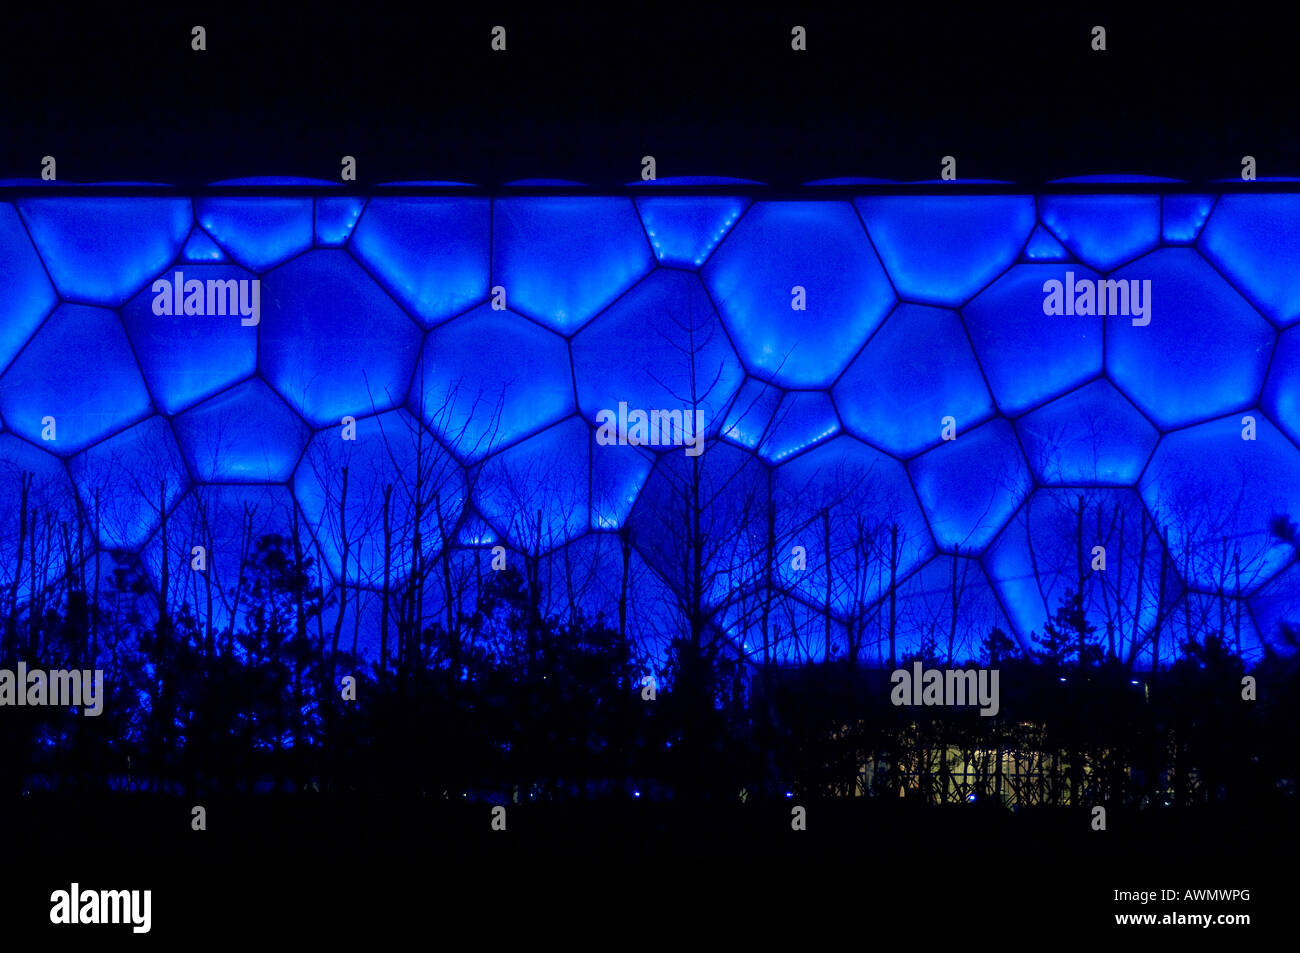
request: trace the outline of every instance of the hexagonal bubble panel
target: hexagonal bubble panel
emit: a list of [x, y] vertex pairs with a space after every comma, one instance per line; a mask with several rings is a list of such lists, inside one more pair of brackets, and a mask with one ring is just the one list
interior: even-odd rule
[[[32, 566], [37, 566], [40, 589], [53, 584], [65, 571], [61, 555], [47, 548], [50, 543], [56, 543], [57, 536], [48, 538], [39, 533], [34, 541], [38, 551], [34, 564], [27, 549], [32, 545], [31, 528], [39, 513], [50, 514], [56, 527], [78, 525], [76, 495], [63, 463], [56, 457], [10, 434], [2, 434], [0, 438], [0, 584], [7, 592], [16, 582], [18, 599], [23, 602], [31, 596]], [[21, 538], [23, 545], [23, 571], [15, 577], [19, 567], [15, 556]], [[24, 479], [32, 481], [26, 488], [27, 513], [23, 513]], [[26, 521], [26, 535], [21, 531]]]
[[[619, 626], [618, 607], [623, 578], [623, 557], [618, 534], [597, 532], [584, 535], [542, 558], [539, 567], [542, 596], [541, 610], [546, 619], [571, 620], [578, 616], [591, 622], [603, 618], [604, 623], [614, 629]], [[629, 554], [629, 577], [635, 572], [636, 578], [629, 578], [626, 593], [630, 615], [637, 597], [635, 583], [645, 583], [650, 573], [633, 549]]]
[[[979, 560], [945, 553], [937, 556], [899, 585], [895, 609], [897, 616], [894, 641], [894, 662], [909, 657], [930, 658], [957, 665], [980, 660], [987, 655], [987, 643], [995, 629], [1025, 645], [1005, 614]], [[883, 634], [888, 640], [888, 612], [878, 613]], [[887, 643], [883, 662], [888, 662]]]
[[756, 448], [771, 431], [773, 419], [784, 395], [779, 388], [753, 378], [747, 378], [737, 393], [724, 419], [722, 434], [725, 438], [751, 450]]
[[[811, 389], [831, 383], [888, 313], [896, 297], [851, 204], [839, 202], [758, 202], [749, 210], [706, 265], [703, 274], [747, 369], [784, 386]], [[797, 288], [804, 288], [803, 311], [795, 311]]]
[[118, 306], [175, 258], [194, 224], [189, 199], [149, 198], [77, 198], [61, 199], [33, 199], [17, 203], [54, 282], [62, 297], [85, 303]]
[[591, 449], [591, 528], [603, 530], [618, 530], [629, 515], [653, 465], [653, 455], [643, 448], [627, 445], [600, 445], [593, 434], [593, 445]]
[[657, 259], [662, 264], [693, 268], [701, 266], [726, 235], [748, 205], [748, 200], [740, 197], [714, 196], [676, 196], [636, 199], [636, 205]]
[[[999, 589], [1023, 646], [1037, 649], [1030, 635], [1042, 639], [1046, 624], [1060, 610], [1067, 591], [1083, 589], [1083, 608], [1103, 651], [1129, 662], [1140, 661], [1156, 624], [1168, 615], [1182, 590], [1178, 578], [1164, 556], [1160, 533], [1135, 491], [1128, 489], [1089, 488], [1085, 489], [1038, 489], [988, 549], [983, 562]], [[1095, 560], [1105, 557], [1105, 569], [1092, 570]], [[1095, 546], [1104, 547], [1104, 553], [1095, 553]]]
[[1263, 406], [1273, 419], [1293, 440], [1300, 442], [1300, 329], [1293, 329], [1281, 334], [1270, 366], [1268, 379], [1263, 396]]
[[176, 313], [156, 315], [153, 304], [162, 296], [175, 294], [162, 288], [157, 294], [150, 285], [122, 308], [123, 322], [158, 410], [171, 415], [256, 372], [257, 326], [243, 326], [237, 292], [227, 283], [252, 280], [251, 273], [235, 266], [194, 264], [161, 276], [174, 290], [178, 281], [182, 290], [189, 284], [191, 292], [203, 288], [203, 315]]
[[1131, 485], [1137, 480], [1158, 440], [1158, 433], [1138, 410], [1106, 379], [1098, 379], [1019, 418], [1016, 426], [1030, 464], [1038, 480], [1046, 484]]
[[350, 248], [371, 269], [405, 308], [430, 327], [484, 300], [488, 295], [491, 256], [491, 209], [490, 200], [453, 197], [372, 198], [353, 235]]
[[457, 535], [457, 541], [463, 546], [479, 547], [498, 543], [500, 538], [493, 528], [480, 516], [472, 510], [472, 507], [467, 507], [460, 529]]
[[280, 482], [288, 480], [311, 434], [310, 429], [262, 380], [254, 379], [221, 393], [176, 418], [173, 425], [181, 447], [196, 479], [203, 481], [241, 482]]
[[835, 385], [833, 396], [847, 427], [873, 444], [899, 456], [907, 456], [940, 442], [944, 416], [954, 416], [959, 428], [966, 429], [985, 419], [993, 409], [987, 385], [957, 313], [949, 310], [905, 304], [895, 310]]
[[169, 513], [190, 484], [182, 455], [169, 426], [162, 417], [153, 416], [73, 457], [68, 464], [90, 526], [99, 526], [99, 544], [106, 548], [135, 550], [158, 527], [164, 514]]
[[[388, 504], [391, 553], [388, 566], [390, 586], [406, 578], [411, 570], [417, 528], [425, 559], [452, 542], [468, 494], [464, 470], [416, 419], [402, 409], [356, 419], [353, 425], [324, 428], [312, 438], [293, 476], [293, 486], [303, 517], [316, 542], [320, 558], [336, 580], [358, 585], [383, 586], [385, 562], [385, 538], [383, 522], [386, 489], [391, 487]], [[420, 510], [420, 526], [415, 526], [417, 506]]]
[[[732, 590], [758, 578], [762, 542], [746, 527], [766, 513], [769, 490], [768, 470], [753, 454], [723, 442], [709, 446], [701, 457], [689, 457], [679, 451], [661, 452], [628, 520], [633, 542], [651, 567], [657, 571], [675, 592], [684, 592], [682, 555], [693, 541], [701, 544], [706, 577], [699, 581], [710, 604], [725, 602]], [[699, 537], [689, 528], [698, 512]]]
[[760, 456], [771, 463], [778, 463], [839, 433], [841, 428], [834, 406], [829, 396], [819, 391], [787, 393], [775, 413], [770, 431], [758, 448]]
[[1018, 265], [971, 301], [962, 311], [970, 337], [998, 407], [1005, 413], [1015, 414], [1099, 375], [1103, 359], [1103, 319], [1096, 316], [1046, 315], [1047, 300], [1053, 289], [1048, 282], [1059, 281], [1066, 296], [1077, 281], [1095, 278], [1095, 274], [1078, 266], [1024, 264]]
[[[845, 659], [851, 652], [860, 661], [871, 661], [877, 650], [861, 632], [862, 626], [854, 630], [851, 639], [849, 628], [840, 620], [826, 614], [823, 604], [811, 604], [786, 593], [774, 591], [769, 594], [760, 590], [752, 598], [729, 605], [720, 616], [720, 635], [728, 649], [752, 664], [768, 664], [795, 665]], [[760, 606], [765, 599], [768, 605], [767, 628], [762, 626]]]
[[[382, 657], [382, 649], [384, 601], [382, 593], [371, 589], [350, 585], [336, 584], [329, 588], [325, 597], [324, 617], [326, 621], [327, 638], [333, 640], [334, 632], [338, 633], [338, 647], [341, 652], [355, 658], [357, 664], [378, 663]], [[387, 659], [391, 661], [396, 656], [397, 601], [389, 594], [389, 612], [390, 626], [388, 636]]]
[[264, 376], [314, 427], [338, 423], [344, 415], [363, 415], [404, 403], [421, 342], [421, 332], [408, 315], [342, 250], [313, 251], [273, 271], [263, 279], [262, 298], [265, 304], [259, 329], [260, 365]]
[[[659, 672], [667, 658], [668, 641], [672, 631], [671, 620], [679, 609], [670, 590], [634, 549], [628, 550], [627, 583], [624, 590], [624, 566], [620, 540], [616, 533], [588, 533], [542, 557], [537, 568], [542, 584], [542, 612], [547, 618], [563, 622], [580, 615], [591, 623], [600, 620], [614, 632], [619, 631], [619, 597], [627, 597], [627, 614], [624, 621], [624, 634], [633, 663], [649, 667], [649, 673]], [[487, 571], [487, 559], [481, 567]]]
[[195, 227], [181, 252], [181, 259], [186, 262], [201, 263], [210, 263], [226, 261], [227, 257], [218, 245], [201, 228]]
[[1015, 261], [1036, 223], [1035, 205], [1031, 196], [882, 196], [854, 200], [900, 297], [914, 301], [953, 307], [964, 302]]
[[[425, 627], [437, 626], [445, 632], [453, 631], [459, 624], [462, 628], [462, 646], [471, 641], [484, 648], [490, 647], [479, 640], [485, 633], [470, 633], [471, 619], [477, 609], [479, 596], [497, 577], [491, 567], [495, 554], [486, 546], [470, 547], [448, 547], [438, 554], [435, 568], [426, 574], [423, 592]], [[394, 658], [402, 608], [399, 594], [391, 593], [390, 598], [389, 658]], [[522, 572], [523, 562], [517, 553], [507, 552], [507, 564]]]
[[493, 282], [506, 287], [509, 306], [566, 334], [579, 328], [650, 270], [654, 261], [635, 210], [629, 199], [597, 197], [526, 197], [495, 200], [493, 220]]
[[[0, 408], [9, 429], [60, 454], [73, 453], [150, 413], [150, 398], [117, 314], [106, 309], [64, 304], [58, 307], [0, 379]], [[43, 440], [52, 431], [53, 440]]]
[[744, 372], [697, 276], [683, 272], [656, 270], [573, 338], [572, 347], [578, 399], [582, 411], [593, 423], [602, 409], [617, 414], [620, 403], [646, 412], [686, 408], [704, 411], [708, 433], [716, 432], [723, 411], [744, 379]]
[[[214, 632], [226, 631], [233, 624], [237, 632], [246, 625], [245, 599], [256, 600], [251, 590], [253, 583], [246, 561], [262, 548], [277, 547], [292, 559], [294, 502], [288, 488], [281, 486], [194, 486], [177, 504], [168, 517], [166, 551], [160, 527], [141, 548], [141, 559], [157, 590], [160, 585], [164, 559], [168, 567], [169, 601], [176, 607], [187, 603], [204, 631], [210, 621]], [[194, 546], [203, 546], [205, 569], [201, 572], [193, 569]], [[310, 545], [310, 536], [300, 529], [300, 544], [307, 550]], [[211, 616], [207, 615], [211, 597]]]
[[1191, 249], [1164, 249], [1146, 257], [1114, 274], [1116, 280], [1150, 282], [1150, 325], [1138, 326], [1120, 316], [1109, 320], [1106, 363], [1109, 377], [1161, 428], [1176, 427], [1252, 404], [1262, 388], [1274, 337], [1273, 329]]
[[[900, 580], [935, 553], [933, 540], [902, 463], [847, 436], [838, 437], [776, 468], [773, 495], [776, 506], [777, 553], [774, 568], [778, 583], [811, 605], [825, 603], [827, 553], [831, 561], [832, 611], [840, 618], [858, 617], [888, 588], [891, 574]], [[796, 567], [794, 546], [803, 546], [806, 566]], [[754, 516], [763, 525], [761, 511]]]
[[1070, 258], [1069, 253], [1043, 226], [1039, 225], [1034, 228], [1025, 247], [1024, 258], [1032, 262], [1047, 262], [1064, 261]]
[[1165, 243], [1190, 243], [1196, 240], [1214, 205], [1214, 197], [1206, 195], [1169, 195], [1163, 197], [1163, 219], [1162, 232]]
[[[1261, 587], [1249, 600], [1249, 605], [1262, 641], [1280, 652], [1294, 654], [1300, 646], [1295, 640], [1300, 638], [1300, 563], [1296, 563], [1281, 572]], [[1283, 627], [1290, 630], [1291, 636], [1289, 640]]]
[[975, 555], [988, 544], [1029, 493], [1032, 480], [1011, 426], [998, 418], [914, 459], [908, 464], [918, 496], [929, 519], [931, 529], [941, 550]]
[[6, 367], [57, 303], [57, 297], [23, 225], [12, 205], [0, 203], [0, 261], [5, 262], [5, 280], [0, 286], [0, 313], [6, 317], [0, 324], [0, 369]]
[[429, 332], [411, 388], [411, 407], [418, 409], [427, 425], [462, 459], [475, 460], [565, 417], [573, 411], [573, 383], [568, 346], [563, 338], [516, 314], [483, 306]]
[[215, 197], [198, 200], [195, 214], [199, 223], [229, 254], [236, 262], [254, 271], [264, 271], [311, 247], [313, 238], [313, 204], [311, 199], [265, 197], [247, 198]]
[[316, 198], [315, 217], [315, 242], [321, 246], [337, 246], [345, 244], [349, 238], [367, 203], [361, 197]]
[[1269, 319], [1283, 327], [1300, 319], [1300, 195], [1271, 195], [1223, 195], [1203, 231], [1198, 246]]
[[[1191, 642], [1204, 646], [1210, 636], [1218, 636], [1227, 650], [1239, 655], [1248, 666], [1261, 661], [1265, 654], [1265, 646], [1245, 599], [1217, 593], [1188, 592], [1170, 616], [1166, 632], [1172, 637], [1167, 641], [1180, 643]], [[1174, 645], [1169, 645], [1167, 662], [1175, 661]]]
[[1041, 197], [1040, 204], [1042, 221], [1081, 262], [1105, 272], [1156, 247], [1161, 237], [1161, 201], [1159, 196], [1124, 195], [1058, 195]]
[[1189, 586], [1205, 591], [1248, 593], [1287, 562], [1293, 552], [1270, 533], [1270, 523], [1276, 515], [1300, 515], [1300, 452], [1263, 415], [1255, 414], [1255, 440], [1243, 439], [1242, 416], [1234, 415], [1164, 436], [1139, 484], [1144, 500], [1167, 536], [1172, 557]]
[[519, 547], [530, 552], [546, 552], [587, 531], [589, 519], [589, 458], [591, 434], [589, 427], [575, 415], [491, 457], [479, 465], [474, 477], [474, 500], [480, 512]]

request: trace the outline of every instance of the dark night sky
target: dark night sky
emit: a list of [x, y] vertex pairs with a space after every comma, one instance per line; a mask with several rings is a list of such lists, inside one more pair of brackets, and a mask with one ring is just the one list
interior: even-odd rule
[[[191, 186], [226, 178], [274, 173], [336, 178], [343, 153], [360, 158], [360, 184], [409, 179], [452, 179], [491, 185], [522, 177], [557, 177], [610, 186], [636, 178], [642, 154], [657, 156], [660, 176], [703, 174], [749, 177], [784, 187], [821, 177], [860, 175], [914, 180], [936, 178], [940, 155], [955, 154], [960, 178], [998, 178], [1030, 185], [1056, 177], [1102, 172], [1137, 172], [1197, 180], [1237, 175], [1242, 153], [1258, 157], [1261, 176], [1300, 174], [1294, 107], [1298, 94], [1291, 24], [1229, 8], [1177, 19], [1091, 9], [1030, 14], [848, 11], [810, 14], [799, 4], [786, 13], [670, 11], [655, 4], [638, 20], [609, 13], [504, 13], [476, 3], [467, 13], [370, 4], [239, 14], [174, 9], [151, 13], [119, 7], [55, 16], [36, 8], [9, 14], [0, 45], [0, 79], [8, 93], [0, 103], [0, 177], [35, 177], [42, 155], [54, 154], [62, 181], [161, 181]], [[510, 48], [503, 54], [489, 51], [489, 28], [505, 24]], [[1108, 26], [1108, 51], [1090, 52], [1090, 29], [1096, 22]], [[809, 30], [808, 52], [790, 51], [790, 27], [797, 22]], [[208, 29], [208, 52], [190, 51], [190, 27], [199, 22]]]

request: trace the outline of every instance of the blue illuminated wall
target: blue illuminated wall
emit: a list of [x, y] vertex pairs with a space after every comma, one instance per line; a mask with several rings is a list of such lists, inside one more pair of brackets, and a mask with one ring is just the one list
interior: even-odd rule
[[[1219, 632], [1252, 658], [1300, 613], [1300, 564], [1268, 528], [1275, 515], [1300, 516], [1300, 195], [895, 196], [775, 201], [646, 192], [637, 196], [30, 198], [0, 204], [0, 588], [11, 589], [22, 474], [33, 474], [28, 504], [88, 533], [83, 569], [134, 558], [155, 585], [166, 562], [177, 599], [199, 605], [202, 585], [189, 567], [191, 545], [207, 545], [220, 625], [229, 625], [243, 533], [285, 533], [297, 522], [335, 607], [344, 591], [348, 630], [373, 654], [383, 599], [412, 572], [417, 542], [426, 561], [447, 552], [453, 572], [427, 573], [424, 607], [431, 625], [450, 605], [472, 612], [474, 586], [452, 583], [488, 573], [493, 545], [538, 571], [545, 612], [616, 615], [621, 590], [629, 595], [629, 629], [653, 657], [682, 629], [688, 588], [682, 547], [700, 547], [710, 630], [754, 659], [884, 658], [925, 649], [939, 657], [974, 658], [994, 627], [1029, 647], [1069, 589], [1079, 589], [1103, 647], [1140, 667], [1171, 658], [1181, 641]], [[1151, 318], [1044, 315], [1044, 282], [1073, 277], [1151, 280]], [[606, 445], [597, 440], [599, 414], [623, 404], [636, 410], [700, 408], [707, 423], [700, 457], [679, 446]], [[152, 283], [177, 271], [200, 281], [260, 280], [260, 322], [249, 327], [236, 315], [156, 314]], [[695, 536], [683, 530], [690, 507], [701, 512]], [[1106, 569], [1094, 569], [1094, 546], [1105, 546]], [[621, 539], [632, 541], [626, 584]], [[30, 571], [15, 590], [32, 596]], [[52, 569], [35, 586], [60, 585]]]

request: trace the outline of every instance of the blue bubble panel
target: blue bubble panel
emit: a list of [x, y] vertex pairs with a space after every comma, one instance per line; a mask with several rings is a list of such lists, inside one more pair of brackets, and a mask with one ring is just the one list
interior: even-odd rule
[[195, 478], [201, 481], [246, 482], [283, 482], [289, 478], [311, 434], [300, 418], [261, 380], [251, 380], [208, 400], [176, 418], [173, 427]]
[[1101, 374], [1103, 357], [1103, 319], [1098, 316], [1045, 314], [1045, 307], [1051, 293], [1048, 282], [1061, 282], [1063, 291], [1072, 274], [1075, 282], [1096, 279], [1096, 274], [1078, 266], [1019, 264], [970, 302], [962, 311], [976, 353], [998, 406], [1005, 413], [1016, 414]]
[[533, 197], [496, 200], [493, 213], [493, 282], [506, 288], [509, 306], [566, 334], [578, 329], [649, 271], [655, 262], [635, 209], [629, 199], [573, 197]]
[[[169, 577], [169, 601], [190, 606], [201, 632], [206, 633], [210, 623], [214, 636], [234, 625], [235, 631], [245, 631], [252, 623], [248, 611], [261, 600], [252, 590], [247, 567], [242, 565], [246, 553], [270, 552], [278, 536], [280, 551], [292, 558], [294, 502], [289, 490], [283, 486], [193, 486], [168, 517], [167, 547], [164, 551], [161, 528], [141, 548], [141, 560], [157, 590], [165, 561]], [[205, 567], [201, 573], [193, 568], [193, 546], [203, 546]], [[306, 544], [311, 540], [303, 533], [301, 538]], [[207, 615], [211, 597], [211, 616]]]
[[890, 196], [858, 199], [856, 205], [899, 295], [906, 300], [955, 307], [968, 299], [1015, 261], [1036, 223], [1034, 200], [1028, 196]]
[[602, 409], [618, 414], [620, 401], [630, 410], [703, 410], [707, 433], [717, 432], [724, 410], [744, 379], [744, 371], [697, 275], [659, 268], [575, 336], [572, 345], [579, 404], [585, 416], [594, 423]]
[[379, 198], [370, 200], [349, 244], [354, 253], [380, 280], [406, 309], [430, 326], [447, 319], [484, 300], [488, 296], [491, 253], [491, 207], [488, 199], [450, 198]]
[[839, 202], [759, 202], [743, 217], [704, 268], [704, 277], [747, 370], [785, 387], [810, 388], [830, 385], [883, 320], [895, 301], [895, 294], [851, 204]]
[[[1210, 636], [1218, 636], [1227, 650], [1240, 656], [1247, 666], [1252, 666], [1262, 661], [1266, 653], [1265, 644], [1252, 617], [1247, 600], [1218, 593], [1187, 592], [1182, 602], [1171, 614], [1167, 628], [1168, 634], [1181, 645], [1188, 643], [1204, 645]], [[1172, 662], [1176, 656], [1171, 646], [1167, 661]]]
[[736, 197], [660, 197], [638, 199], [636, 204], [655, 255], [660, 264], [689, 268], [700, 267], [720, 243], [748, 205], [748, 199]]
[[711, 567], [707, 579], [697, 581], [709, 591], [709, 598], [725, 598], [728, 586], [755, 566], [761, 544], [756, 535], [744, 532], [744, 512], [765, 512], [768, 498], [768, 471], [752, 453], [725, 443], [713, 443], [699, 457], [689, 457], [680, 448], [661, 452], [628, 520], [634, 544], [650, 566], [660, 573], [675, 593], [685, 592], [681, 554], [693, 543], [709, 550], [703, 554]]
[[[323, 428], [312, 438], [293, 476], [293, 486], [303, 517], [334, 580], [374, 587], [383, 586], [386, 557], [390, 584], [401, 582], [411, 571], [416, 528], [415, 511], [421, 509], [420, 533], [422, 556], [430, 558], [451, 542], [466, 502], [467, 490], [464, 471], [413, 416], [401, 409], [356, 419], [353, 428], [337, 426]], [[392, 487], [388, 504], [392, 538], [385, 544], [382, 515], [386, 487]]]
[[594, 435], [591, 450], [591, 528], [601, 530], [618, 530], [629, 515], [652, 468], [653, 456], [641, 447], [597, 444]]
[[[1115, 279], [1129, 283], [1150, 281], [1150, 313], [1143, 318], [1107, 317], [1107, 371], [1112, 380], [1159, 426], [1169, 429], [1252, 404], [1262, 389], [1275, 332], [1193, 249], [1164, 249], [1114, 273]], [[1132, 322], [1148, 318], [1145, 327]]]
[[477, 460], [568, 415], [573, 409], [573, 387], [568, 346], [562, 337], [520, 316], [485, 305], [429, 332], [412, 388], [411, 405], [418, 409], [427, 425], [462, 459]]
[[590, 429], [579, 417], [570, 418], [493, 456], [479, 465], [474, 483], [474, 497], [478, 510], [516, 545], [527, 552], [545, 552], [564, 544], [587, 530], [589, 521], [589, 475]]
[[337, 246], [345, 244], [351, 235], [366, 203], [363, 199], [355, 197], [329, 198], [317, 198], [315, 208], [315, 243], [319, 246]]
[[[122, 319], [149, 388], [160, 412], [174, 414], [256, 372], [257, 327], [243, 324], [242, 314], [156, 314], [154, 308], [161, 295], [174, 297], [173, 292], [165, 288], [156, 293], [149, 286], [123, 306]], [[177, 272], [181, 273], [182, 290], [189, 281], [203, 282], [205, 312], [207, 308], [207, 288], [220, 289], [223, 304], [231, 304], [226, 292], [230, 282], [252, 281], [252, 274], [233, 265], [184, 265], [161, 276], [174, 287]]]
[[778, 388], [753, 378], [748, 378], [737, 392], [724, 420], [722, 433], [724, 437], [748, 449], [755, 449], [770, 431], [776, 411], [783, 397], [783, 392]]
[[1163, 237], [1165, 242], [1179, 244], [1195, 242], [1214, 205], [1213, 196], [1195, 195], [1170, 195], [1163, 198]]
[[1293, 329], [1281, 334], [1269, 371], [1268, 381], [1263, 396], [1263, 406], [1273, 421], [1298, 444], [1300, 444], [1300, 329]]
[[1045, 229], [1040, 225], [1035, 227], [1025, 247], [1024, 258], [1032, 262], [1048, 262], [1067, 261], [1070, 256], [1068, 251]]
[[[987, 641], [995, 629], [1025, 647], [1025, 643], [1008, 619], [979, 560], [967, 557], [944, 554], [935, 557], [900, 585], [896, 601], [897, 626], [894, 636], [894, 664], [908, 657], [932, 659], [958, 666], [971, 662], [987, 662]], [[884, 630], [877, 635], [877, 642], [885, 651], [881, 663], [888, 663], [888, 611], [879, 614]]]
[[836, 384], [833, 397], [848, 429], [875, 445], [899, 456], [909, 456], [940, 441], [944, 417], [953, 416], [959, 429], [968, 429], [985, 419], [993, 410], [989, 391], [958, 315], [950, 310], [903, 304], [896, 309]]
[[183, 457], [167, 422], [162, 417], [154, 416], [70, 459], [69, 469], [79, 494], [87, 521], [99, 530], [99, 544], [107, 549], [134, 550], [150, 536], [188, 488], [189, 478]]
[[839, 433], [841, 428], [835, 409], [830, 397], [825, 392], [794, 392], [786, 395], [775, 414], [770, 434], [759, 446], [760, 457], [772, 463], [778, 463]]
[[198, 222], [239, 264], [254, 271], [264, 271], [310, 248], [313, 240], [313, 204], [311, 199], [260, 198], [207, 198], [197, 202], [196, 213]]
[[619, 537], [613, 533], [590, 533], [556, 550], [540, 559], [538, 574], [541, 587], [541, 611], [545, 618], [558, 620], [579, 617], [592, 623], [601, 620], [612, 627], [618, 626], [618, 608], [622, 576], [622, 556]]
[[[1090, 488], [1086, 489], [1038, 489], [985, 553], [984, 564], [998, 587], [1022, 644], [1031, 645], [1045, 636], [1047, 622], [1054, 617], [1069, 591], [1079, 591], [1082, 578], [1083, 608], [1089, 623], [1095, 626], [1102, 652], [1129, 663], [1138, 662], [1158, 621], [1169, 614], [1181, 589], [1172, 573], [1161, 585], [1161, 568], [1167, 566], [1159, 533], [1134, 490]], [[1104, 547], [1105, 569], [1093, 570], [1096, 546]]]
[[111, 310], [75, 305], [62, 305], [55, 311], [0, 379], [0, 410], [9, 429], [59, 454], [73, 453], [150, 413], [150, 399], [118, 315]]
[[1275, 515], [1300, 513], [1300, 451], [1262, 415], [1254, 413], [1255, 440], [1243, 439], [1243, 416], [1237, 414], [1164, 436], [1144, 474], [1139, 487], [1150, 511], [1168, 536], [1171, 555], [1190, 587], [1204, 591], [1248, 594], [1292, 558], [1295, 552], [1271, 534], [1270, 526]]
[[57, 303], [55, 291], [17, 213], [10, 204], [0, 204], [0, 260], [3, 264], [4, 281], [0, 283], [0, 314], [5, 318], [0, 323], [0, 370], [7, 366]]
[[[775, 569], [780, 584], [805, 599], [824, 602], [826, 554], [830, 554], [834, 611], [845, 618], [864, 611], [887, 588], [891, 572], [900, 580], [932, 556], [936, 548], [903, 464], [849, 436], [840, 436], [776, 468], [774, 483], [779, 551]], [[794, 546], [804, 546], [807, 567], [799, 569], [794, 560]]]
[[[1295, 640], [1300, 637], [1300, 563], [1296, 563], [1281, 572], [1259, 589], [1249, 600], [1250, 609], [1263, 642], [1286, 654], [1295, 654]], [[1286, 629], [1290, 634], [1289, 640]]]
[[1274, 323], [1285, 327], [1300, 319], [1300, 195], [1223, 195], [1200, 237], [1199, 247], [1250, 300]]
[[[21, 538], [25, 554], [32, 543], [31, 528], [38, 514], [47, 514], [59, 525], [75, 526], [77, 522], [77, 498], [66, 469], [60, 459], [10, 434], [2, 434], [0, 438], [0, 545], [5, 553], [15, 554]], [[28, 559], [21, 576], [14, 578], [15, 564], [8, 561], [0, 579], [6, 589], [16, 583], [19, 602], [25, 601], [32, 596], [30, 571], [33, 565], [37, 566], [37, 587], [43, 588], [54, 583], [64, 572], [63, 560], [45, 549], [56, 540], [43, 540], [39, 533], [37, 539], [38, 559], [33, 563]], [[23, 512], [25, 494], [27, 513]], [[31, 480], [25, 488], [24, 480]]]
[[201, 263], [213, 263], [227, 260], [225, 254], [217, 244], [201, 228], [194, 228], [181, 253], [181, 259], [186, 262]]
[[1159, 196], [1088, 195], [1084, 196], [1045, 196], [1039, 201], [1042, 222], [1082, 262], [1100, 271], [1108, 271], [1156, 247], [1161, 237], [1161, 200]]
[[1103, 378], [1055, 400], [1020, 418], [1016, 426], [1030, 464], [1038, 480], [1045, 484], [1132, 485], [1138, 478], [1158, 440], [1158, 433], [1138, 410], [1111, 384]]
[[335, 250], [313, 251], [271, 272], [263, 280], [262, 299], [264, 303], [259, 342], [261, 371], [266, 379], [315, 427], [339, 422], [344, 415], [362, 415], [404, 403], [421, 344], [421, 330], [345, 251]]
[[65, 199], [31, 199], [17, 204], [57, 289], [64, 299], [107, 306], [119, 305], [174, 259], [193, 226], [192, 208], [188, 199], [136, 198], [73, 198]]
[[942, 551], [976, 554], [988, 544], [1026, 497], [1032, 485], [1032, 479], [1010, 424], [998, 418], [914, 459], [909, 466], [917, 494], [924, 508], [937, 544]]

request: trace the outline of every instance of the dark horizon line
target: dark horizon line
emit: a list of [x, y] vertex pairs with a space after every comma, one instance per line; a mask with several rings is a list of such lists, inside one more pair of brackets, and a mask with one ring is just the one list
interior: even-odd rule
[[199, 185], [158, 183], [63, 183], [7, 185], [0, 181], [0, 201], [48, 197], [265, 197], [342, 198], [427, 197], [490, 198], [579, 196], [583, 197], [734, 196], [776, 201], [839, 199], [861, 196], [933, 196], [951, 193], [974, 197], [989, 195], [1133, 195], [1300, 194], [1300, 177], [1251, 180], [1071, 182], [997, 182], [981, 180], [840, 183], [824, 185], [805, 183], [792, 187], [758, 182], [709, 184], [657, 183], [526, 185], [497, 184], [427, 185], [401, 183], [364, 185], [319, 180], [318, 184]]

